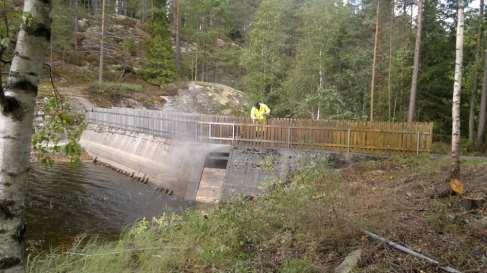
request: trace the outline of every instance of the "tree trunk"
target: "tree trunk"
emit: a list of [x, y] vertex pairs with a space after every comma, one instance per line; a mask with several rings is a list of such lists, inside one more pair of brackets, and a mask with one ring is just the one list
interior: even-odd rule
[[180, 4], [180, 0], [175, 0], [175, 21], [176, 43], [175, 48], [176, 46], [176, 66], [178, 73], [181, 71], [181, 46], [180, 42], [181, 24]]
[[0, 272], [6, 273], [23, 272], [24, 266], [23, 246], [25, 227], [22, 221], [22, 214], [24, 206], [24, 181], [30, 167], [30, 153], [35, 100], [37, 93], [39, 79], [48, 49], [50, 39], [51, 9], [51, 1], [39, 0], [25, 0], [23, 12], [32, 16], [30, 23], [24, 21], [18, 34], [15, 52], [10, 69], [10, 73], [5, 91], [0, 94], [1, 113], [0, 118], [0, 224], [1, 228], [0, 237]]
[[120, 15], [122, 14], [123, 6], [122, 0], [115, 0], [115, 13], [116, 15]]
[[375, 80], [376, 76], [377, 54], [378, 44], [380, 17], [380, 0], [378, 0], [377, 3], [377, 13], [375, 34], [374, 43], [373, 64], [372, 69], [372, 73], [370, 99], [370, 121], [374, 121], [374, 102]]
[[99, 10], [99, 1], [101, 0], [91, 0], [91, 5], [93, 14], [97, 14]]
[[482, 42], [484, 17], [484, 0], [480, 0], [479, 15], [479, 22], [477, 38], [476, 51], [475, 65], [473, 75], [473, 85], [471, 93], [469, 109], [469, 140], [471, 143], [474, 141], [475, 119], [475, 107], [478, 88], [478, 77], [482, 62], [481, 61]]
[[142, 14], [141, 19], [142, 23], [145, 23], [146, 22], [147, 14], [147, 0], [143, 0]]
[[392, 74], [392, 66], [393, 44], [393, 38], [392, 40], [394, 29], [394, 19], [395, 1], [393, 0], [391, 3], [390, 25], [389, 36], [389, 54], [388, 75], [388, 120], [391, 121], [392, 105]]
[[484, 55], [484, 70], [482, 88], [481, 99], [480, 103], [479, 120], [477, 134], [476, 144], [477, 148], [481, 148], [484, 144], [485, 132], [487, 104], [487, 50], [485, 50]]
[[460, 175], [460, 140], [461, 134], [460, 127], [461, 123], [460, 116], [461, 90], [462, 85], [463, 55], [464, 24], [464, 0], [458, 0], [458, 10], [456, 42], [455, 74], [454, 75], [454, 86], [452, 104], [452, 147], [451, 151], [452, 161], [452, 166], [451, 173], [453, 179], [459, 179]]
[[418, 0], [417, 28], [416, 37], [414, 57], [414, 61], [412, 78], [410, 94], [409, 108], [408, 111], [408, 122], [414, 122], [416, 119], [416, 103], [417, 85], [419, 70], [420, 63], [420, 59], [422, 27], [423, 0]]
[[103, 82], [103, 78], [104, 58], [104, 45], [105, 25], [105, 12], [106, 4], [105, 0], [102, 0], [102, 14], [101, 29], [100, 48], [99, 59], [99, 74], [98, 81], [100, 86]]
[[78, 37], [79, 27], [78, 23], [79, 17], [79, 0], [74, 0], [74, 16], [73, 20], [74, 26], [73, 24], [74, 29], [73, 33], [74, 43], [73, 42], [74, 47], [74, 51], [77, 52], [78, 50]]

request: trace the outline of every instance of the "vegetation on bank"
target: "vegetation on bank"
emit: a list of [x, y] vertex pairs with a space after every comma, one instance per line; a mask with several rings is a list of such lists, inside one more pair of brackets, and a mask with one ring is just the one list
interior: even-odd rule
[[[157, 219], [141, 221], [122, 235], [118, 241], [107, 243], [94, 241], [77, 243], [70, 251], [57, 251], [29, 259], [29, 272], [81, 272], [86, 273], [127, 272], [331, 272], [351, 252], [359, 248], [363, 249], [361, 260], [355, 272], [409, 272], [413, 268], [418, 272], [432, 272], [432, 267], [415, 258], [399, 253], [363, 236], [359, 228], [366, 228], [393, 240], [410, 246], [415, 249], [468, 272], [484, 272], [487, 268], [481, 257], [487, 253], [486, 230], [475, 226], [477, 219], [486, 215], [485, 207], [467, 210], [456, 197], [442, 198], [436, 194], [441, 187], [445, 187], [444, 179], [448, 173], [448, 161], [413, 158], [363, 162], [341, 170], [332, 170], [320, 163], [302, 170], [289, 183], [276, 183], [264, 196], [249, 200], [239, 200], [207, 209], [191, 209], [182, 214], [166, 214]], [[487, 165], [483, 162], [467, 163], [465, 179], [469, 193], [487, 193], [486, 184], [482, 183]]]

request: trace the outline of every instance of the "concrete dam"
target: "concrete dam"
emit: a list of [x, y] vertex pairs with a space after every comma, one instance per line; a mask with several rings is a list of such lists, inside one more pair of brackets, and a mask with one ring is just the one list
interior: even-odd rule
[[321, 160], [328, 159], [335, 164], [341, 165], [345, 163], [345, 156], [322, 151], [296, 150], [273, 148], [238, 147], [230, 145], [203, 143], [191, 143], [172, 138], [159, 137], [137, 132], [133, 132], [102, 125], [90, 125], [84, 132], [80, 141], [83, 148], [97, 161], [108, 165], [142, 181], [151, 183], [162, 190], [172, 193], [187, 200], [210, 203], [227, 200], [239, 195], [250, 196], [258, 195], [271, 183], [278, 180], [287, 180], [290, 174], [302, 166], [309, 160]]
[[[278, 181], [287, 181], [294, 171], [298, 170], [310, 162], [325, 160], [336, 167], [342, 166], [353, 160], [359, 160], [368, 156], [358, 153], [352, 153], [351, 129], [348, 129], [348, 139], [340, 136], [319, 134], [320, 138], [327, 137], [327, 141], [340, 141], [344, 142], [345, 154], [309, 147], [301, 130], [289, 127], [266, 126], [265, 131], [250, 123], [237, 123], [229, 117], [223, 117], [216, 121], [208, 116], [145, 110], [118, 108], [107, 109], [96, 108], [87, 113], [88, 125], [80, 140], [81, 145], [95, 160], [142, 181], [151, 183], [160, 189], [187, 200], [210, 203], [228, 200], [236, 196], [254, 196], [260, 194], [272, 183]], [[415, 132], [413, 139], [422, 139], [417, 137]], [[416, 146], [421, 147], [419, 141]]]

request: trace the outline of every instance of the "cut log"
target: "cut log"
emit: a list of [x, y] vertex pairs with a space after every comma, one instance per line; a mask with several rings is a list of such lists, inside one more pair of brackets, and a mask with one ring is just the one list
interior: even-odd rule
[[350, 253], [340, 265], [335, 269], [335, 273], [348, 273], [353, 272], [354, 269], [357, 265], [360, 260], [362, 254], [362, 250], [358, 249]]

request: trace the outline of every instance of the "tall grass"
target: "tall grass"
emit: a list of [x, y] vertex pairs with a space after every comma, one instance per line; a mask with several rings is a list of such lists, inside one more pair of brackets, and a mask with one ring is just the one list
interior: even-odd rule
[[28, 272], [32, 273], [65, 272], [90, 273], [161, 272], [281, 272], [285, 273], [298, 272], [317, 272], [317, 268], [326, 268], [327, 255], [331, 257], [343, 256], [355, 245], [359, 243], [359, 236], [345, 223], [334, 216], [334, 211], [340, 208], [346, 200], [342, 193], [342, 180], [339, 174], [315, 165], [300, 172], [290, 184], [279, 183], [265, 196], [249, 201], [239, 200], [213, 208], [202, 210], [191, 209], [181, 214], [168, 213], [156, 219], [141, 221], [121, 236], [120, 240], [109, 243], [89, 242], [83, 247], [73, 247], [69, 252], [54, 252], [29, 259]]

